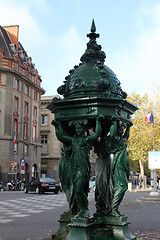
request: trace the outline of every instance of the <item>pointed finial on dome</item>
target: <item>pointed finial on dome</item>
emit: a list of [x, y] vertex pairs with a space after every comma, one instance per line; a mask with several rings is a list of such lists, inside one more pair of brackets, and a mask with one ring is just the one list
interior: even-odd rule
[[91, 31], [92, 32], [96, 32], [96, 28], [95, 23], [93, 18], [91, 28], [90, 32]]
[[96, 29], [95, 23], [93, 18], [92, 22], [91, 29], [91, 31], [90, 29], [91, 33], [87, 34], [87, 38], [88, 37], [92, 40], [96, 40], [96, 38], [99, 38], [99, 34], [97, 34], [95, 33]]

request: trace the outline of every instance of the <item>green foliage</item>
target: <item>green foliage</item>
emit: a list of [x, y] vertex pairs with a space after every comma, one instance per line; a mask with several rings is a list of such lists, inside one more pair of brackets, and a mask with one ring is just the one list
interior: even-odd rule
[[[130, 132], [130, 137], [128, 141], [128, 149], [129, 159], [133, 161], [139, 161], [139, 160], [145, 163], [148, 161], [148, 151], [153, 151], [154, 148], [157, 152], [160, 148], [160, 132], [159, 113], [160, 97], [157, 95], [151, 98], [146, 94], [143, 96], [141, 96], [135, 93], [132, 93], [132, 94], [128, 96], [127, 100], [139, 107], [139, 108], [132, 117], [133, 126], [131, 127]], [[151, 113], [155, 114], [154, 115], [154, 126], [153, 123], [148, 123], [148, 125], [145, 121], [145, 116]], [[154, 136], [154, 142], [153, 139], [153, 134]]]

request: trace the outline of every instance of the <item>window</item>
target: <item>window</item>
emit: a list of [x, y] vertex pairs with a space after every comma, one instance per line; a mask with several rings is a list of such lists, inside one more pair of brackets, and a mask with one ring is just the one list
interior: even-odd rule
[[16, 119], [14, 119], [14, 130], [13, 128], [14, 136], [15, 140], [18, 132], [18, 120]]
[[22, 59], [23, 58], [24, 60], [24, 53], [21, 49], [20, 55]]
[[18, 152], [18, 145], [17, 141], [18, 129], [18, 120], [16, 119], [14, 119], [13, 126], [13, 142], [14, 150], [14, 154], [17, 154]]
[[26, 144], [24, 144], [24, 155], [27, 155], [28, 153], [28, 145]]
[[41, 118], [41, 125], [46, 126], [48, 123], [48, 116], [46, 115], [42, 115]]
[[33, 117], [36, 118], [37, 116], [37, 107], [34, 107], [33, 112]]
[[15, 97], [14, 100], [14, 109], [17, 110], [19, 109], [19, 98]]
[[41, 144], [47, 144], [48, 136], [46, 135], [41, 135]]
[[18, 72], [19, 65], [18, 67], [18, 62], [16, 62], [16, 69]]
[[28, 123], [25, 122], [24, 125], [24, 140], [26, 140], [28, 136]]
[[28, 69], [26, 69], [25, 74], [26, 77], [28, 77]]
[[37, 146], [34, 146], [34, 154], [33, 152], [34, 156], [37, 156]]
[[17, 79], [15, 79], [15, 89], [19, 90], [19, 80]]
[[48, 135], [41, 135], [41, 139], [42, 149], [41, 154], [43, 155], [47, 155], [48, 153], [48, 143], [47, 145], [48, 141]]
[[25, 93], [28, 97], [29, 95], [29, 86], [27, 84], [25, 87]]
[[27, 102], [25, 102], [24, 109], [24, 113], [27, 114], [28, 114], [29, 107], [29, 103]]
[[37, 100], [37, 91], [34, 91], [34, 100]]
[[37, 131], [36, 133], [37, 127], [35, 126], [33, 126], [33, 142], [36, 143]]

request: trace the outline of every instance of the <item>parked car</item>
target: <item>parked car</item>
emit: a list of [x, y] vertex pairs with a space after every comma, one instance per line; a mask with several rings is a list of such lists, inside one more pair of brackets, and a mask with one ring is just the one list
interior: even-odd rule
[[51, 178], [37, 178], [32, 180], [30, 181], [32, 182], [27, 183], [24, 188], [25, 193], [28, 193], [29, 191], [39, 193], [37, 194], [48, 192], [53, 192], [57, 195], [60, 190], [60, 182], [57, 181]]

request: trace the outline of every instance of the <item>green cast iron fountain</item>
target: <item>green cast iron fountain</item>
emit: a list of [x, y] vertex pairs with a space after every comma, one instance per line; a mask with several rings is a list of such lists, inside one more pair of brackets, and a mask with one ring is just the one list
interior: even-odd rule
[[[119, 240], [124, 239], [136, 239], [135, 236], [131, 235], [129, 230], [127, 217], [122, 215], [119, 211], [118, 208], [123, 198], [128, 186], [129, 168], [129, 164], [126, 147], [126, 142], [129, 137], [129, 130], [132, 125], [130, 117], [138, 108], [126, 100], [127, 94], [121, 88], [120, 82], [111, 69], [104, 64], [106, 56], [95, 40], [100, 36], [96, 32], [95, 24], [93, 19], [90, 33], [86, 36], [90, 38], [87, 44], [87, 48], [81, 58], [81, 63], [69, 71], [69, 75], [65, 77], [64, 84], [57, 89], [58, 93], [64, 98], [54, 98], [47, 108], [53, 113], [55, 117], [52, 123], [55, 127], [57, 137], [63, 144], [59, 168], [59, 174], [63, 190], [67, 198], [69, 206], [69, 211], [62, 214], [59, 221], [61, 226], [56, 234], [51, 239], [82, 240], [98, 240], [115, 239]], [[96, 182], [95, 196], [96, 206], [96, 211], [93, 216], [89, 216], [88, 205], [88, 199], [90, 171], [89, 151], [94, 148], [97, 158], [95, 166]]]

